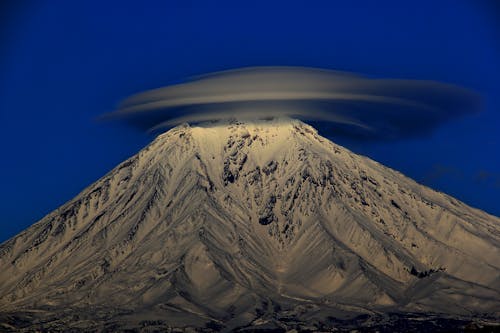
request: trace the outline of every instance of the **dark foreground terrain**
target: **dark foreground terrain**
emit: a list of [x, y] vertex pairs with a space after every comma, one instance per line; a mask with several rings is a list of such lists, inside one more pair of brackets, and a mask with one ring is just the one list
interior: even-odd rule
[[181, 327], [169, 325], [170, 320], [152, 319], [136, 319], [132, 313], [117, 313], [101, 312], [93, 316], [78, 314], [69, 310], [64, 313], [56, 314], [47, 312], [13, 313], [0, 313], [0, 332], [9, 332], [291, 332], [419, 332], [500, 332], [500, 322], [494, 318], [482, 317], [467, 317], [455, 318], [433, 314], [405, 313], [392, 313], [372, 315], [361, 315], [348, 319], [338, 319], [331, 317], [320, 319], [312, 317], [306, 322], [284, 312], [273, 314], [267, 314], [253, 321], [250, 325], [236, 326], [232, 322], [226, 323], [208, 320], [202, 328], [198, 323]]

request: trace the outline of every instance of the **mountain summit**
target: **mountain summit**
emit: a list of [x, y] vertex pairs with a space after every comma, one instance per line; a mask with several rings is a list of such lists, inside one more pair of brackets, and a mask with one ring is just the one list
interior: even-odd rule
[[500, 316], [500, 219], [468, 206], [453, 198], [420, 185], [400, 173], [339, 146], [320, 136], [314, 128], [298, 120], [275, 120], [254, 122], [221, 122], [194, 126], [182, 125], [160, 135], [148, 146], [84, 190], [75, 198], [0, 246], [0, 320], [3, 330], [70, 327], [85, 330], [149, 329], [171, 327], [195, 327], [207, 330], [235, 330], [247, 327], [285, 330], [303, 325], [333, 327], [340, 321], [396, 313], [403, 315], [430, 314], [442, 316]]

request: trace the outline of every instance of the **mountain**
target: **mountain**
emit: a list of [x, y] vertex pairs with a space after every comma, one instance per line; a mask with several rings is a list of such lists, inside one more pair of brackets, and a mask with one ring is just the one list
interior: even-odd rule
[[43, 328], [55, 331], [70, 327], [74, 330], [115, 331], [129, 329], [202, 328], [207, 331], [257, 329], [315, 329], [347, 326], [356, 323], [375, 327], [374, 320], [392, 322], [395, 317], [417, 322], [423, 317], [450, 320], [473, 317], [496, 322], [500, 316], [500, 219], [419, 184], [400, 173], [339, 146], [320, 136], [314, 128], [299, 120], [276, 120], [219, 122], [194, 126], [182, 125], [160, 135], [148, 146], [84, 190], [75, 198], [0, 246], [0, 320], [2, 331]]

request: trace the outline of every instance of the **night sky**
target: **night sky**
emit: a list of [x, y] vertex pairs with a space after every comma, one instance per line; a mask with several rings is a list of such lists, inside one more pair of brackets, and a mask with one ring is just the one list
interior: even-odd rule
[[479, 93], [482, 98], [482, 112], [453, 119], [429, 134], [390, 142], [337, 140], [340, 144], [398, 170], [422, 183], [453, 196], [499, 217], [500, 212], [500, 6], [493, 1], [458, 0], [428, 1], [360, 1], [246, 2], [249, 6], [208, 2], [202, 5], [192, 1], [179, 1], [179, 7], [168, 1], [6, 1], [0, 6], [0, 110], [1, 141], [0, 242], [11, 237], [76, 195], [83, 189], [150, 142], [154, 137], [119, 123], [96, 121], [99, 116], [114, 110], [118, 102], [132, 94], [178, 82], [193, 75], [247, 66], [307, 66], [354, 72], [376, 78], [426, 79], [459, 85]]

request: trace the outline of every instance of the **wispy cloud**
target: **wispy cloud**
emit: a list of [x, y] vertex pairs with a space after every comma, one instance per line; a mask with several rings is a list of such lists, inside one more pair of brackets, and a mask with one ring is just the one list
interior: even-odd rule
[[461, 170], [459, 168], [447, 165], [436, 164], [422, 177], [421, 182], [430, 186], [434, 183], [445, 180], [464, 181], [469, 184], [473, 184], [486, 187], [491, 187], [496, 189], [500, 189], [500, 173], [492, 172], [485, 170], [479, 170], [474, 173], [468, 173]]
[[423, 177], [422, 182], [425, 184], [431, 184], [444, 178], [451, 178], [455, 179], [462, 180], [466, 178], [464, 174], [460, 170], [455, 167], [444, 165], [439, 164], [435, 164], [429, 172]]
[[476, 173], [475, 177], [474, 177], [476, 182], [480, 184], [488, 184], [493, 186], [498, 189], [500, 189], [500, 174], [498, 173], [490, 172], [485, 170], [481, 170]]
[[194, 78], [184, 83], [144, 92], [132, 96], [121, 103], [117, 111], [105, 117], [121, 119], [147, 130], [170, 127], [182, 122], [200, 122], [233, 118], [293, 117], [317, 124], [325, 131], [338, 135], [361, 139], [396, 139], [423, 134], [458, 116], [479, 110], [479, 98], [475, 93], [457, 86], [431, 81], [369, 78], [344, 72], [298, 67], [255, 67], [220, 72]]

